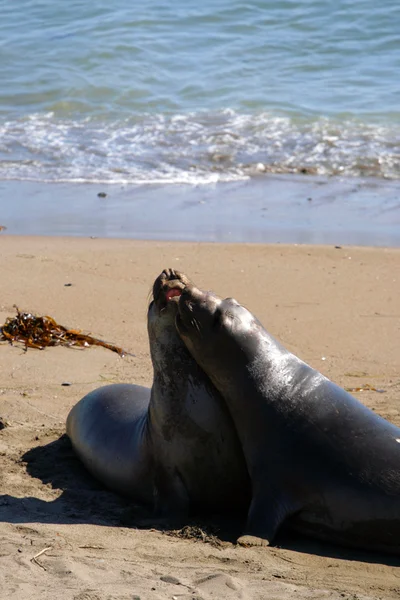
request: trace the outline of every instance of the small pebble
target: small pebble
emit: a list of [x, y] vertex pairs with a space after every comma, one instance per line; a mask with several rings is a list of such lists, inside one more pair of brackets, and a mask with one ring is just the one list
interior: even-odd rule
[[107, 194], [104, 192], [100, 192], [97, 194], [99, 198], [103, 198], [107, 197]]

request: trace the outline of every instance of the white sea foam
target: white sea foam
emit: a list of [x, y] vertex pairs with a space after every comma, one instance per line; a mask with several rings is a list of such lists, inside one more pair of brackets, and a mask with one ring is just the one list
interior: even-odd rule
[[398, 149], [400, 126], [364, 123], [353, 120], [338, 121], [321, 118], [301, 122], [288, 116], [279, 116], [264, 112], [257, 114], [247, 114], [226, 110], [172, 115], [147, 115], [110, 121], [94, 117], [70, 119], [56, 117], [53, 113], [35, 114], [17, 119], [0, 121], [0, 179], [80, 183], [141, 183], [156, 184], [177, 183], [199, 185], [257, 177], [265, 173], [309, 173], [327, 175], [368, 176], [400, 179], [400, 157]]

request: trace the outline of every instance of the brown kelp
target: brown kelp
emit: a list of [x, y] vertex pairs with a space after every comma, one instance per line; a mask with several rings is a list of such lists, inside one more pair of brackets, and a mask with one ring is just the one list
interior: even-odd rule
[[60, 345], [69, 347], [82, 348], [88, 347], [94, 345], [101, 346], [119, 354], [122, 357], [129, 353], [117, 346], [81, 332], [81, 330], [71, 329], [57, 323], [52, 317], [46, 316], [39, 316], [20, 311], [17, 306], [14, 306], [17, 312], [16, 317], [8, 317], [0, 329], [0, 340], [12, 343], [22, 343], [25, 347], [25, 351], [29, 348], [43, 349], [49, 346], [55, 346]]

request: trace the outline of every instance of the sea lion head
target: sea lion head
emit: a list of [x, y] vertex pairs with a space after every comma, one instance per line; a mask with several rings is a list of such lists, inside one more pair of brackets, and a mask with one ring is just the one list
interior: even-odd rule
[[187, 349], [178, 334], [175, 325], [175, 321], [178, 310], [179, 297], [186, 286], [192, 285], [189, 279], [183, 274], [173, 269], [164, 269], [154, 282], [152, 292], [152, 297], [148, 309], [147, 322], [150, 350], [153, 366], [157, 373], [170, 372], [170, 367], [179, 363], [179, 357], [188, 353]]
[[215, 383], [228, 379], [239, 365], [248, 364], [253, 360], [264, 337], [264, 330], [259, 322], [247, 309], [232, 298], [221, 299], [211, 292], [199, 290], [190, 283], [182, 291], [179, 298], [176, 326], [178, 332], [193, 357]]
[[152, 290], [152, 297], [148, 309], [148, 323], [149, 335], [152, 337], [156, 336], [165, 326], [167, 322], [173, 323], [176, 317], [179, 298], [185, 286], [191, 285], [190, 280], [183, 274], [178, 271], [171, 269], [164, 269], [154, 282]]

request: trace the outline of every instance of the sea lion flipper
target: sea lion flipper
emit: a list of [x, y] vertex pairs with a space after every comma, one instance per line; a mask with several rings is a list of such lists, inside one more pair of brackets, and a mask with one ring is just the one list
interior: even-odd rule
[[271, 544], [278, 530], [284, 521], [290, 516], [299, 510], [298, 503], [294, 501], [284, 493], [270, 489], [267, 490], [255, 490], [252, 499], [244, 532], [244, 534], [238, 538], [237, 543], [244, 546], [267, 546]]
[[159, 463], [155, 465], [154, 512], [157, 517], [161, 519], [168, 517], [168, 520], [175, 519], [181, 520], [188, 516], [190, 503], [187, 490], [181, 475], [177, 468], [168, 468], [168, 466]]

